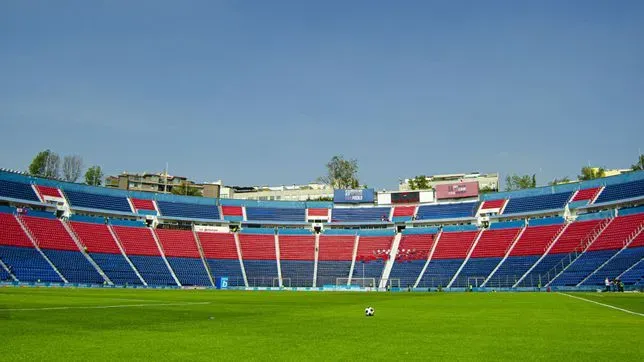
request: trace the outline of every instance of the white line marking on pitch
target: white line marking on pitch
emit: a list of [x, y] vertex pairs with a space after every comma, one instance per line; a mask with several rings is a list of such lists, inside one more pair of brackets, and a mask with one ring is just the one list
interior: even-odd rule
[[211, 304], [211, 302], [187, 302], [183, 303], [162, 303], [140, 304], [132, 304], [97, 306], [69, 306], [53, 307], [31, 308], [2, 309], [0, 309], [0, 312], [5, 311], [34, 311], [57, 310], [82, 309], [98, 309], [121, 308], [139, 307], [160, 306], [177, 306], [196, 305], [200, 305]]
[[608, 304], [602, 303], [588, 299], [564, 293], [558, 292], [557, 293], [557, 294], [564, 295], [573, 298], [581, 300], [600, 305], [613, 309], [640, 316], [644, 317], [644, 314], [613, 306]]

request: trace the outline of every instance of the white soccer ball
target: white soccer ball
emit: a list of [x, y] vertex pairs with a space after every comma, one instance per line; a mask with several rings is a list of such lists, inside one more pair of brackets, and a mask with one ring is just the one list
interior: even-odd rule
[[370, 316], [374, 316], [374, 308], [370, 307], [367, 307], [365, 310], [365, 316], [370, 317]]

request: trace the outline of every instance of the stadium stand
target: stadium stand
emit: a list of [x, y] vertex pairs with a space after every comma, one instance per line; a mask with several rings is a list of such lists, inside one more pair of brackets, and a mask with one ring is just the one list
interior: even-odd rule
[[358, 244], [354, 269], [352, 278], [374, 278], [376, 282], [376, 286], [381, 278], [385, 262], [388, 258], [388, 253], [390, 252], [393, 239], [393, 236], [360, 236]]
[[578, 191], [572, 199], [571, 202], [582, 201], [588, 201], [593, 200], [601, 188], [602, 187], [594, 187], [596, 188], [583, 189]]
[[65, 190], [66, 196], [72, 207], [80, 207], [88, 209], [97, 209], [108, 210], [127, 213], [131, 213], [132, 211], [128, 202], [125, 196], [121, 197], [89, 193], [69, 190]]
[[132, 206], [137, 213], [147, 215], [158, 215], [153, 200], [133, 198], [130, 199]]
[[218, 207], [214, 205], [196, 204], [177, 202], [157, 201], [157, 205], [162, 216], [182, 218], [203, 219], [219, 220], [220, 219]]
[[558, 209], [563, 209], [567, 201], [571, 198], [572, 192], [564, 192], [560, 193], [550, 194], [544, 195], [514, 198], [510, 198], [503, 212], [504, 216], [506, 214], [524, 213], [536, 211]]
[[63, 197], [59, 189], [53, 187], [41, 185], [37, 185], [36, 188], [38, 192], [41, 196], [48, 196], [57, 198], [61, 198]]
[[284, 208], [262, 207], [246, 207], [246, 216], [247, 220], [260, 221], [280, 221], [305, 222], [305, 214], [306, 210], [302, 208]]
[[388, 220], [390, 212], [390, 207], [354, 207], [350, 208], [332, 208], [332, 222], [380, 222], [384, 219]]
[[418, 209], [416, 220], [438, 219], [451, 219], [473, 217], [478, 205], [478, 202], [466, 202], [462, 203], [445, 204], [429, 205], [421, 205]]
[[640, 197], [644, 196], [644, 179], [610, 185], [606, 186], [597, 199], [594, 203], [601, 203], [624, 199], [628, 199], [633, 198]]
[[211, 286], [210, 280], [200, 255], [196, 241], [192, 232], [184, 230], [156, 229], [157, 236], [167, 260], [178, 279], [183, 286]]
[[313, 283], [315, 244], [315, 237], [311, 234], [306, 235], [279, 235], [280, 257], [280, 264], [282, 277], [285, 281], [285, 286], [298, 287], [311, 287]]
[[466, 231], [464, 232], [442, 232], [438, 241], [433, 255], [418, 285], [418, 287], [424, 288], [429, 287], [446, 287], [458, 269], [462, 264], [479, 232], [475, 231]]
[[229, 286], [245, 286], [235, 241], [234, 234], [230, 233], [220, 233], [198, 232], [197, 236], [201, 244], [203, 252], [213, 278], [222, 277], [227, 277]]
[[239, 221], [243, 220], [243, 211], [241, 206], [227, 206], [223, 205], [221, 206], [223, 215], [225, 220], [232, 221]]
[[308, 208], [307, 211], [308, 218], [311, 219], [321, 218], [324, 219], [328, 218], [329, 213], [329, 209], [325, 208]]
[[0, 197], [3, 197], [21, 200], [25, 200], [37, 202], [40, 202], [39, 198], [38, 198], [30, 184], [27, 184], [4, 180], [0, 180]]
[[353, 257], [353, 251], [356, 238], [355, 235], [320, 235], [319, 241], [318, 265], [316, 286], [331, 285], [335, 285], [338, 278], [348, 278]]
[[415, 213], [416, 207], [417, 206], [395, 206], [393, 212], [393, 221], [396, 222], [412, 220], [413, 217]]
[[278, 279], [275, 245], [275, 237], [272, 229], [267, 229], [266, 234], [258, 233], [245, 233], [245, 231], [239, 234], [239, 239], [248, 285], [255, 287], [257, 286], [266, 287], [278, 286]]
[[403, 235], [400, 242], [395, 260], [388, 279], [399, 279], [400, 287], [413, 287], [425, 264], [435, 241], [436, 234], [413, 234]]

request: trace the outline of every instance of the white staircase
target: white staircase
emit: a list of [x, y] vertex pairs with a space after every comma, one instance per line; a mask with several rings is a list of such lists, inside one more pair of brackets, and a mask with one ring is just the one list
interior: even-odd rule
[[388, 260], [387, 260], [383, 269], [381, 280], [380, 278], [379, 288], [386, 288], [390, 273], [394, 264], [397, 253], [402, 237], [402, 233], [396, 233], [396, 235], [394, 236]]
[[243, 259], [238, 232], [233, 233], [238, 257], [243, 278], [244, 284], [247, 288], [249, 285], [247, 279], [247, 278], [243, 261]]
[[172, 276], [177, 285], [180, 287], [182, 286], [176, 275], [174, 271], [170, 265], [165, 255], [165, 253], [160, 242], [156, 233], [153, 229], [149, 229], [157, 246], [161, 256]]
[[347, 280], [347, 286], [349, 286], [353, 277], [353, 272], [355, 267], [355, 263], [356, 259], [358, 246], [359, 242], [359, 234], [356, 234], [355, 239], [352, 257], [352, 262], [350, 268], [349, 274]]
[[0, 268], [3, 268], [12, 279], [14, 281], [19, 282], [19, 281], [16, 277], [11, 271], [5, 263], [1, 260], [0, 261]]
[[193, 233], [194, 239], [198, 248], [199, 253], [204, 267], [207, 272], [208, 278], [210, 282], [214, 288], [215, 284], [212, 277], [212, 274], [203, 251], [201, 243], [198, 236], [197, 232], [193, 229]]
[[317, 276], [318, 265], [319, 251], [319, 240], [320, 234], [316, 232], [315, 236], [315, 240], [314, 259], [314, 265], [313, 278], [312, 287], [316, 288]]
[[60, 221], [67, 232], [76, 245], [79, 250], [85, 257], [88, 261], [109, 285], [115, 285], [104, 272], [100, 267], [91, 257], [87, 251], [85, 246], [81, 242], [75, 232], [67, 222], [61, 220]]
[[416, 282], [414, 283], [413, 288], [417, 288], [428, 266], [432, 259], [434, 253], [438, 244], [440, 238], [442, 234], [442, 230], [440, 230], [436, 236], [430, 252], [429, 254], [426, 262], [417, 278]]
[[508, 257], [518, 242], [525, 231], [527, 227], [528, 226], [524, 226], [517, 234], [517, 235], [513, 241], [506, 250], [506, 252], [503, 258], [497, 265], [490, 274], [484, 281], [481, 285], [481, 287], [485, 287], [487, 283], [493, 276], [500, 267], [505, 261]]
[[142, 283], [146, 286], [148, 285], [147, 283], [139, 272], [125, 252], [120, 240], [117, 236], [113, 229], [111, 225], [107, 225], [108, 229], [111, 235], [119, 249], [122, 255], [135, 273]]
[[280, 256], [280, 252], [279, 237], [277, 233], [274, 236], [276, 258], [276, 262], [278, 275], [278, 285], [281, 289], [283, 286], [283, 282], [281, 269]]
[[458, 277], [458, 276], [464, 267], [466, 265], [478, 243], [484, 231], [485, 230], [480, 230], [475, 239], [464, 261], [454, 275], [450, 281], [447, 286], [447, 288], [450, 288], [454, 282]]
[[65, 283], [69, 283], [68, 281], [51, 261], [44, 253], [39, 247], [35, 239], [20, 217], [16, 215], [14, 216], [18, 222], [25, 233], [32, 243], [34, 247], [41, 255]]

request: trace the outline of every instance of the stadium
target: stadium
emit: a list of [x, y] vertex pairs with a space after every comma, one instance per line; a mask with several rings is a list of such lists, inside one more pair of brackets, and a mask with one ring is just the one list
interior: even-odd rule
[[644, 361], [644, 158], [642, 151], [644, 70], [644, 2], [541, 1], [537, 2], [341, 1], [62, 1], [53, 2], [0, 1], [0, 358], [7, 361], [222, 360], [368, 361], [377, 360], [559, 360]]

